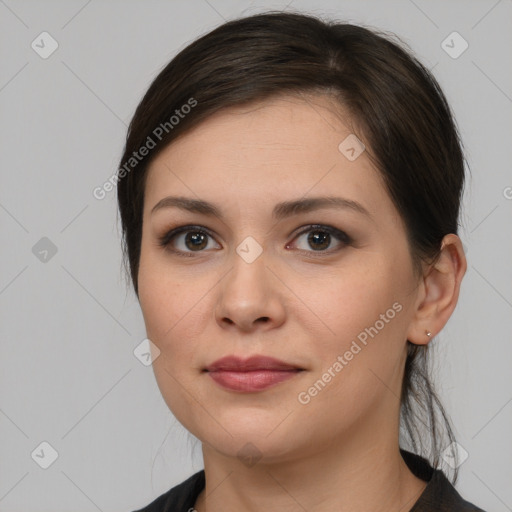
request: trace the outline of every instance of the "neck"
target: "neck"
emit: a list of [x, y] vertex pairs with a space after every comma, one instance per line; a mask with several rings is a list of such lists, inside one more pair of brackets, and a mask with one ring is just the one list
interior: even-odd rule
[[426, 486], [426, 482], [416, 477], [408, 468], [401, 456], [397, 439], [393, 442], [379, 431], [377, 437], [374, 430], [369, 438], [359, 433], [360, 442], [330, 444], [319, 452], [316, 446], [314, 451], [293, 457], [273, 463], [258, 462], [250, 468], [238, 459], [220, 454], [210, 447], [203, 445], [203, 455], [205, 466], [206, 486], [196, 502], [195, 508], [197, 512], [233, 512], [241, 510], [252, 512], [279, 510], [283, 512], [302, 510], [310, 512], [351, 512], [369, 510], [377, 512], [400, 511], [404, 512], [410, 510]]

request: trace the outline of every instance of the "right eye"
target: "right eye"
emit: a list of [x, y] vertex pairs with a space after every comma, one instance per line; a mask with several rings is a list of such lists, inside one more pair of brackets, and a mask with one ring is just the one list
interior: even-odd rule
[[[213, 238], [211, 234], [204, 228], [199, 226], [181, 226], [170, 231], [161, 237], [159, 239], [159, 245], [180, 256], [191, 257], [193, 252], [203, 252], [203, 249], [208, 248], [208, 238]], [[182, 237], [178, 235], [185, 235]]]

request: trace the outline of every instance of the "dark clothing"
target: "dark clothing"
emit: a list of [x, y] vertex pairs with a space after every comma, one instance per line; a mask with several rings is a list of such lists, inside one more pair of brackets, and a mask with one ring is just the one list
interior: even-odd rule
[[[411, 505], [409, 512], [484, 512], [483, 510], [464, 500], [449, 481], [441, 470], [433, 469], [425, 458], [404, 450], [400, 450], [403, 458], [409, 468], [414, 475], [428, 483], [422, 494], [415, 503]], [[188, 512], [192, 512], [197, 498], [205, 486], [205, 472], [201, 470], [160, 496], [146, 507], [134, 512]]]

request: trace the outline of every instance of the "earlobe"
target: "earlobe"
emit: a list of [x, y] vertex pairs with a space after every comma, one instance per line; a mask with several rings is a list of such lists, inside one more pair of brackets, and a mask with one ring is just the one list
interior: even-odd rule
[[439, 258], [431, 265], [423, 276], [422, 291], [423, 296], [416, 308], [415, 314], [406, 337], [412, 344], [427, 345], [445, 325], [453, 312], [457, 304], [461, 282], [467, 268], [467, 264], [460, 238], [454, 234], [448, 234], [443, 238]]

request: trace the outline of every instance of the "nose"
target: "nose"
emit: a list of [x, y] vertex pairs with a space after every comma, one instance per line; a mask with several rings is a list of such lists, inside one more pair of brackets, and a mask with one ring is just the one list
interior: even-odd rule
[[264, 331], [278, 327], [284, 322], [285, 313], [284, 300], [285, 287], [276, 275], [276, 271], [267, 266], [268, 261], [263, 252], [254, 262], [248, 263], [235, 253], [232, 269], [221, 283], [218, 291], [219, 295], [216, 310], [216, 320], [223, 329], [250, 332], [258, 329]]

